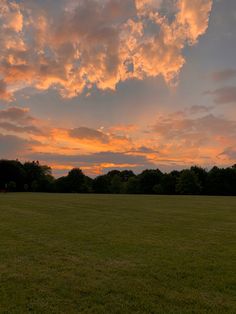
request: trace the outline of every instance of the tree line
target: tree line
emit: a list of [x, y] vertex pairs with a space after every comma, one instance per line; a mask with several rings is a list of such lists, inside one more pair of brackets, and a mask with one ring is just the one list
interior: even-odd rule
[[175, 170], [169, 173], [164, 173], [157, 169], [148, 169], [137, 175], [132, 170], [113, 170], [103, 175], [98, 176], [93, 179], [85, 175], [80, 168], [75, 168], [70, 171], [67, 176], [56, 178], [52, 176], [51, 168], [46, 165], [42, 165], [37, 161], [28, 162], [22, 163], [17, 160], [0, 160], [0, 191], [5, 192], [40, 192], [63, 193], [83, 193], [140, 194], [188, 195], [236, 195], [236, 165], [225, 168], [214, 167], [209, 170], [196, 166], [179, 171]]

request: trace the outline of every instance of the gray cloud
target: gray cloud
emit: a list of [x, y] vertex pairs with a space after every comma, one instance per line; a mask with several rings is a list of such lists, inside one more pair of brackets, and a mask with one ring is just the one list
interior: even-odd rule
[[191, 106], [188, 110], [187, 108], [187, 112], [189, 112], [189, 114], [198, 114], [210, 112], [213, 107], [210, 107], [202, 105], [195, 105]]
[[0, 119], [8, 120], [14, 122], [28, 123], [33, 121], [35, 119], [29, 115], [28, 110], [29, 109], [16, 107], [11, 107], [11, 108], [0, 110]]
[[120, 153], [115, 153], [107, 151], [108, 152], [100, 152], [92, 154], [82, 155], [67, 155], [55, 154], [45, 153], [31, 154], [27, 156], [31, 159], [41, 160], [45, 162], [55, 162], [75, 164], [81, 163], [90, 164], [112, 163], [117, 164], [128, 164], [151, 165], [150, 161], [144, 156], [134, 154]]
[[142, 146], [138, 147], [138, 149], [132, 152], [135, 153], [135, 152], [137, 153], [141, 153], [145, 154], [152, 153], [157, 153], [159, 152], [150, 147], [145, 146]]
[[0, 110], [0, 128], [5, 131], [9, 132], [20, 133], [25, 133], [39, 135], [43, 135], [43, 131], [42, 131], [36, 126], [32, 123], [36, 122], [36, 119], [29, 115], [28, 109], [24, 108], [15, 107], [11, 107], [6, 109]]
[[161, 139], [162, 144], [167, 146], [171, 143], [178, 143], [182, 145], [184, 149], [191, 147], [199, 148], [200, 147], [211, 144], [216, 141], [223, 138], [228, 141], [235, 142], [236, 132], [236, 121], [218, 117], [212, 114], [209, 114], [199, 118], [191, 118], [184, 116], [175, 115], [171, 115], [163, 117], [160, 117], [154, 126], [152, 126], [151, 131], [157, 133]]
[[218, 104], [227, 104], [236, 103], [236, 87], [234, 86], [227, 86], [215, 90], [206, 92], [206, 94], [213, 95], [215, 103]]
[[17, 137], [18, 136], [6, 135], [0, 134], [0, 154], [1, 158], [20, 158], [24, 156], [24, 154], [27, 154], [31, 152], [31, 146], [37, 142], [33, 141], [27, 140]]
[[0, 128], [6, 131], [18, 133], [26, 133], [31, 134], [42, 135], [41, 129], [40, 131], [37, 127], [36, 127], [32, 125], [30, 126], [20, 126], [7, 122], [0, 122]]
[[224, 69], [226, 70], [218, 71], [214, 72], [212, 75], [212, 79], [216, 82], [227, 81], [231, 79], [236, 77], [236, 69]]
[[228, 157], [236, 163], [236, 147], [232, 147], [228, 148], [221, 153], [220, 155], [223, 155]]
[[103, 143], [107, 143], [109, 142], [109, 138], [107, 135], [100, 131], [93, 129], [85, 127], [80, 127], [70, 130], [68, 132], [70, 136], [75, 138], [82, 139], [91, 140], [95, 140]]

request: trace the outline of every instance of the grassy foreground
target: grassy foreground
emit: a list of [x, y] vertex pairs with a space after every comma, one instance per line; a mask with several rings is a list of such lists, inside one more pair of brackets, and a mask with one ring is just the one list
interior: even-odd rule
[[0, 194], [0, 313], [130, 313], [236, 313], [236, 198], [218, 197], [138, 196], [30, 194]]

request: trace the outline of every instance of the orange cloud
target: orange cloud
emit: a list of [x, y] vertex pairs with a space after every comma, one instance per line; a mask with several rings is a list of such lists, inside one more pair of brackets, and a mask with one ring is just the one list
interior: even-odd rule
[[189, 43], [195, 43], [199, 36], [205, 33], [208, 26], [209, 17], [209, 13], [211, 10], [213, 2], [208, 0], [180, 0], [178, 3], [179, 12], [177, 15], [177, 24], [184, 27], [185, 34], [186, 38], [191, 42]]
[[50, 141], [56, 144], [55, 147], [56, 152], [61, 153], [69, 154], [83, 151], [87, 153], [92, 152], [101, 152], [109, 150], [116, 152], [124, 151], [126, 149], [132, 147], [132, 140], [124, 136], [121, 136], [115, 133], [111, 133], [86, 127], [81, 127], [73, 129], [59, 129], [53, 128], [51, 131], [51, 137]]
[[195, 44], [200, 36], [204, 34], [208, 26], [209, 14], [211, 10], [212, 0], [179, 0], [173, 3], [169, 10], [172, 15], [172, 21], [162, 14], [161, 7], [166, 1], [152, 0], [129, 0], [125, 1], [109, 0], [100, 3], [96, 0], [83, 0], [76, 2], [69, 0], [53, 4], [56, 14], [48, 14], [48, 8], [49, 4], [45, 3], [40, 7], [40, 3], [24, 2], [20, 5], [13, 1], [2, 0], [0, 4], [0, 36], [1, 40], [0, 57], [0, 76], [7, 85], [4, 93], [0, 93], [0, 97], [6, 100], [17, 90], [29, 86], [42, 90], [46, 90], [53, 87], [57, 89], [63, 97], [73, 97], [94, 86], [102, 90], [115, 89], [118, 83], [129, 79], [161, 76], [168, 82], [175, 80], [185, 61], [183, 50], [187, 43]]
[[136, 130], [137, 132], [138, 126], [133, 124], [129, 124], [123, 125], [125, 124], [118, 124], [120, 125], [115, 125], [110, 128], [111, 132], [119, 133], [123, 133], [128, 134], [135, 132]]
[[[228, 120], [224, 118], [209, 114], [194, 118], [185, 114], [178, 113], [165, 116], [160, 115], [157, 119], [156, 124], [151, 129], [150, 133], [157, 135], [159, 139], [157, 148], [159, 152], [159, 156], [156, 158], [165, 158], [171, 160], [180, 160], [188, 164], [200, 164], [204, 165], [215, 164], [219, 162], [218, 159], [225, 147], [233, 146], [235, 142], [236, 130], [236, 122], [232, 120]], [[227, 159], [228, 164], [234, 161]]]
[[2, 22], [2, 27], [5, 31], [12, 30], [18, 33], [22, 31], [23, 25], [23, 16], [20, 9], [20, 5], [13, 1], [1, 0], [0, 11], [0, 15]]
[[8, 101], [11, 101], [12, 99], [12, 97], [11, 92], [10, 94], [7, 90], [7, 84], [4, 82], [6, 81], [0, 80], [0, 99]]
[[140, 126], [133, 127], [128, 125], [115, 126], [108, 129], [104, 128], [94, 129], [87, 127], [78, 127], [73, 129], [59, 128], [49, 125], [33, 117], [27, 108], [11, 107], [0, 110], [0, 151], [5, 158], [37, 159], [52, 166], [57, 170], [67, 170], [75, 166], [80, 167], [90, 174], [97, 174], [113, 168], [128, 168], [138, 171], [142, 169], [160, 167], [166, 169], [167, 165], [172, 168], [197, 164], [204, 166], [210, 166], [214, 164], [229, 165], [235, 163], [235, 152], [236, 122], [213, 114], [210, 109], [193, 107], [193, 109], [157, 116], [155, 124], [146, 127]]

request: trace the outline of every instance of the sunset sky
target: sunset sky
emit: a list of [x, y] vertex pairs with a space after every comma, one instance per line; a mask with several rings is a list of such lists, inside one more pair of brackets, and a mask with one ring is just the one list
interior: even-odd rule
[[86, 174], [93, 176], [115, 169], [130, 169], [137, 173], [146, 168], [158, 168], [164, 171], [197, 165], [209, 168], [214, 165], [229, 166], [236, 162], [236, 0], [44, 0], [0, 0], [0, 158], [27, 160], [38, 160], [51, 166], [56, 177], [62, 175], [73, 167], [81, 167]]

